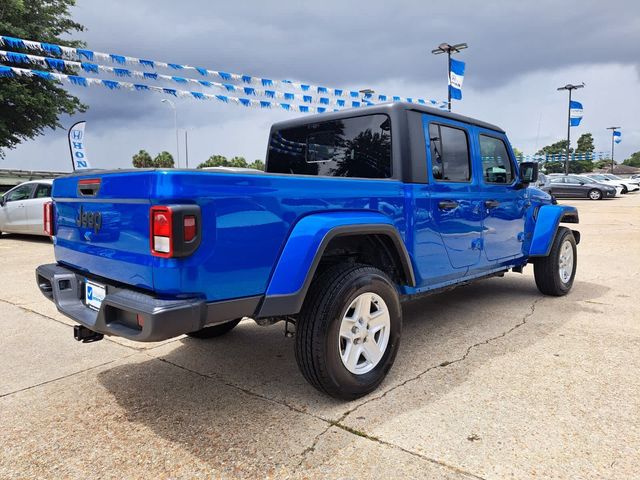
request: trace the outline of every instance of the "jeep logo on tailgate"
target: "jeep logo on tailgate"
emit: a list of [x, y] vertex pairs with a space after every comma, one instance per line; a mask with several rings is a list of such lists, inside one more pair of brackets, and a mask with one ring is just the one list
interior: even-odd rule
[[76, 217], [76, 226], [81, 227], [93, 229], [95, 233], [98, 233], [101, 228], [102, 224], [102, 217], [100, 212], [89, 212], [84, 210], [83, 206], [81, 206]]

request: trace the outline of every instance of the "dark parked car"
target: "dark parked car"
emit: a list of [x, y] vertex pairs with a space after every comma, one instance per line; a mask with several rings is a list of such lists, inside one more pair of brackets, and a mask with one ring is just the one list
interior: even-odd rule
[[616, 189], [612, 186], [600, 184], [587, 177], [582, 177], [575, 175], [562, 175], [560, 176], [551, 176], [550, 185], [550, 193], [558, 198], [588, 198], [592, 200], [599, 200], [603, 198], [612, 198], [616, 196]]

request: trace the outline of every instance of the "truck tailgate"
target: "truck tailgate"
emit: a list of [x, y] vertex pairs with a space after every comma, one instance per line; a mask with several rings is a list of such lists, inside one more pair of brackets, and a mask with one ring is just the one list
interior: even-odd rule
[[55, 182], [52, 194], [56, 207], [56, 230], [55, 243], [56, 260], [65, 265], [119, 282], [151, 290], [153, 289], [153, 276], [152, 259], [149, 248], [149, 230], [150, 186], [153, 179], [153, 171], [125, 172], [118, 173], [108, 172], [58, 178]]

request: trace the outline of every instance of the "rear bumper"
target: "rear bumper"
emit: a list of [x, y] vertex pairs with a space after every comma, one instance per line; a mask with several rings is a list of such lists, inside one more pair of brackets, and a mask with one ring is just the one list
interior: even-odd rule
[[201, 298], [161, 299], [148, 294], [106, 283], [106, 295], [99, 310], [92, 309], [84, 304], [84, 295], [86, 276], [56, 264], [40, 265], [36, 270], [36, 281], [43, 295], [53, 301], [60, 312], [79, 323], [96, 332], [143, 342], [160, 341], [198, 330], [206, 326], [218, 324], [241, 317], [254, 315], [261, 300], [261, 296], [250, 297], [220, 302], [208, 303]]

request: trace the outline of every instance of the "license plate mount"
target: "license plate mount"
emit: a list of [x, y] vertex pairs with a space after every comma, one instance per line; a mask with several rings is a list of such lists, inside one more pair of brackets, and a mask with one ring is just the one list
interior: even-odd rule
[[96, 310], [100, 310], [102, 302], [106, 295], [106, 285], [85, 279], [85, 304], [90, 308]]

